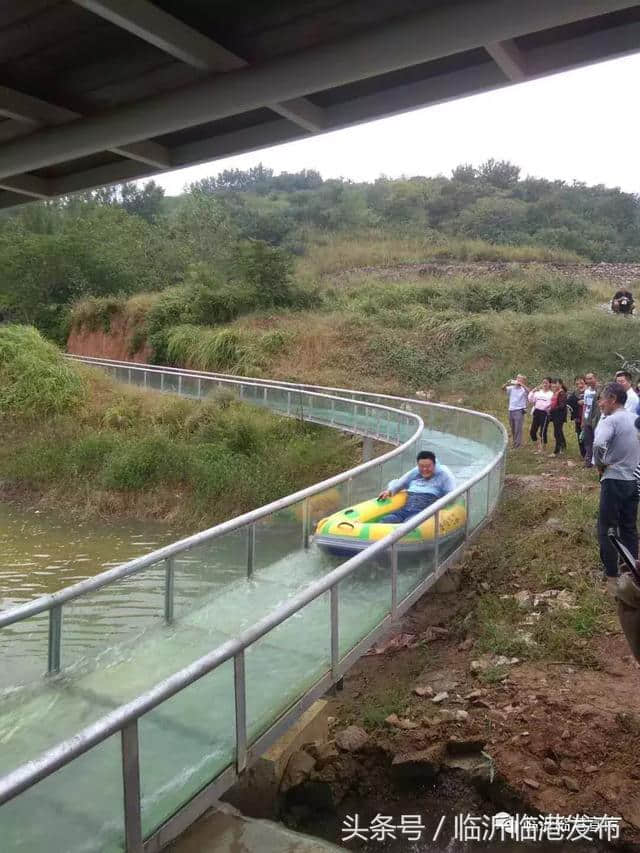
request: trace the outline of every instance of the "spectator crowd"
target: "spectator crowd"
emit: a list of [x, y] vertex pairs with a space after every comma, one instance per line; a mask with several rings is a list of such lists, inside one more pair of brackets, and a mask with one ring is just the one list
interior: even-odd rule
[[575, 377], [573, 389], [569, 392], [562, 379], [546, 377], [534, 387], [529, 387], [526, 376], [520, 374], [502, 387], [507, 394], [509, 419], [513, 448], [521, 448], [527, 411], [530, 407], [531, 419], [529, 437], [536, 445], [536, 453], [544, 453], [549, 441], [549, 426], [553, 429], [553, 455], [557, 457], [567, 451], [564, 429], [568, 421], [573, 423], [580, 455], [586, 468], [596, 468], [600, 478], [600, 501], [598, 523], [600, 556], [608, 589], [615, 593], [619, 568], [617, 551], [610, 537], [614, 534], [637, 561], [638, 557], [637, 515], [640, 490], [640, 399], [628, 371], [620, 370], [615, 375], [614, 381], [601, 385], [593, 372]]

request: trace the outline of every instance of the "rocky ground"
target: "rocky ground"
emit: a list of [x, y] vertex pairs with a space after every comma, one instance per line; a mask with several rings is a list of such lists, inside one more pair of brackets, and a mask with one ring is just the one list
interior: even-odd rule
[[[445, 815], [450, 835], [440, 845], [414, 846], [403, 836], [385, 843], [353, 839], [346, 846], [354, 849], [415, 850], [473, 849], [450, 844], [455, 813], [492, 814], [504, 810], [514, 813], [610, 815], [621, 817], [621, 842], [625, 849], [640, 849], [640, 669], [630, 654], [600, 580], [594, 553], [592, 516], [597, 499], [597, 483], [574, 463], [535, 459], [522, 467], [538, 466], [539, 472], [508, 476], [504, 503], [492, 524], [482, 532], [463, 561], [440, 584], [440, 593], [426, 595], [398, 624], [392, 636], [369, 652], [345, 678], [344, 688], [333, 700], [333, 739], [329, 745], [307, 747], [305, 770], [288, 792], [288, 818], [295, 826], [339, 842], [341, 822], [356, 810], [366, 817], [420, 813], [436, 827], [436, 816]], [[517, 544], [523, 516], [528, 517], [527, 543], [518, 554]], [[565, 849], [581, 849], [573, 840]], [[596, 843], [587, 849], [606, 849]]]
[[547, 262], [472, 261], [474, 262], [439, 262], [394, 264], [393, 266], [375, 266], [354, 268], [331, 274], [332, 279], [348, 278], [356, 274], [372, 275], [384, 280], [398, 280], [413, 278], [417, 275], [450, 277], [459, 276], [473, 278], [489, 274], [499, 275], [519, 267], [543, 266], [549, 269], [568, 275], [586, 275], [600, 281], [610, 281], [615, 289], [626, 284], [633, 292], [633, 285], [640, 283], [640, 264], [611, 263], [603, 262], [586, 264]]

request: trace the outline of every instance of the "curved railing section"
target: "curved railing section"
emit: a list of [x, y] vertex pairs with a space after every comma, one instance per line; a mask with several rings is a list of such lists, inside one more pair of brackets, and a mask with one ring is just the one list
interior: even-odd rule
[[[33, 829], [34, 813], [45, 823], [46, 837], [60, 837], [60, 849], [158, 851], [194, 820], [253, 763], [311, 703], [335, 684], [366, 649], [443, 574], [489, 517], [500, 495], [504, 473], [506, 434], [501, 424], [490, 416], [439, 404], [338, 389], [328, 389], [83, 357], [79, 359], [140, 387], [206, 399], [226, 388], [249, 403], [395, 445], [393, 449], [344, 473], [55, 593], [0, 613], [0, 635], [46, 618], [47, 672], [71, 679], [74, 662], [65, 657], [65, 631], [73, 629], [73, 606], [136, 577], [147, 577], [160, 587], [159, 625], [149, 632], [149, 642], [179, 642], [184, 633], [195, 651], [204, 631], [206, 652], [122, 703], [0, 779], [0, 833], [11, 851], [11, 839]], [[313, 525], [329, 511], [365, 499], [414, 464], [416, 450], [445, 434], [472, 455], [481, 449], [482, 464], [455, 491], [396, 529], [391, 535], [340, 564], [311, 562], [317, 574], [223, 641], [215, 643], [207, 632], [225, 618], [218, 604], [209, 604], [206, 585], [196, 596], [180, 596], [183, 567], [198, 565], [204, 578], [210, 570], [212, 549], [227, 554], [243, 554], [239, 570], [243, 577], [268, 582], [272, 565], [307, 566]], [[466, 525], [457, 538], [436, 536], [431, 550], [415, 557], [398, 554], [397, 541], [433, 514], [437, 532], [440, 512], [461, 499], [466, 505]], [[72, 839], [69, 812], [51, 804], [92, 802]], [[144, 636], [134, 654], [144, 654]], [[225, 549], [232, 537], [236, 547]]]

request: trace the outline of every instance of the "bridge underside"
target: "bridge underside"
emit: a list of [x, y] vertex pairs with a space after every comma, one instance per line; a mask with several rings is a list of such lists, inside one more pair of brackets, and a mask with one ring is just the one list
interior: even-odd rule
[[114, 182], [129, 180], [321, 133], [638, 51], [640, 47], [640, 4], [622, 0], [277, 0], [218, 0], [62, 0], [25, 0], [0, 5], [0, 208], [35, 199], [45, 199]]

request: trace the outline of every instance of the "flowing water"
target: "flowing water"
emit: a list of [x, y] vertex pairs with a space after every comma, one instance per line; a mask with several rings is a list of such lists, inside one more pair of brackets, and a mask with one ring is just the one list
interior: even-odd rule
[[[43, 680], [47, 659], [48, 618], [46, 613], [0, 630], [0, 775], [11, 770], [225, 642], [323, 575], [339, 562], [314, 548], [302, 549], [300, 508], [290, 507], [257, 523], [254, 574], [247, 577], [247, 530], [239, 530], [190, 550], [175, 561], [175, 623], [164, 622], [165, 567], [163, 563], [64, 605], [62, 628], [62, 673]], [[143, 830], [148, 834], [234, 759], [233, 661], [228, 662], [139, 720]], [[122, 851], [122, 785], [117, 735], [0, 809], [0, 832], [7, 850]], [[1, 546], [0, 591], [4, 607], [65, 586], [175, 539], [183, 533], [156, 525], [72, 525], [54, 516], [0, 509]], [[248, 733], [251, 741], [266, 730], [274, 718], [306, 692], [330, 667], [330, 605], [326, 593], [249, 648], [246, 655]], [[371, 559], [339, 585], [340, 653], [345, 654], [390, 612], [389, 570], [383, 559]], [[431, 431], [424, 440], [453, 470], [460, 482], [468, 479], [494, 457], [495, 451], [476, 442]], [[401, 599], [434, 571], [433, 552], [409, 558], [399, 565], [399, 595]], [[487, 486], [484, 480], [472, 494], [470, 511], [473, 527], [487, 511]], [[342, 487], [327, 491], [315, 514], [347, 504]], [[374, 494], [378, 483], [361, 479], [352, 502]]]

